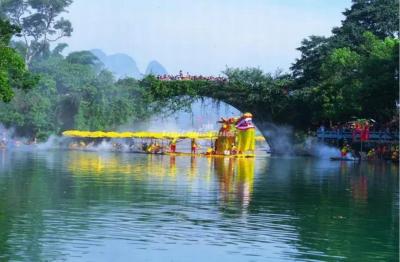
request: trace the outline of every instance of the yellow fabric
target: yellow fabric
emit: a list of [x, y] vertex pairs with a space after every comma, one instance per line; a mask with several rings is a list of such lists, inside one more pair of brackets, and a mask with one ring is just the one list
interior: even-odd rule
[[238, 130], [237, 137], [237, 146], [238, 150], [242, 152], [249, 151], [254, 151], [255, 149], [255, 130], [254, 128], [250, 128], [246, 130]]
[[161, 139], [212, 139], [217, 137], [217, 132], [206, 132], [202, 133], [196, 132], [187, 132], [183, 133], [173, 132], [150, 132], [146, 131], [140, 132], [114, 132], [92, 131], [67, 130], [63, 132], [63, 136], [73, 137], [96, 138], [138, 138]]
[[255, 162], [254, 158], [239, 158], [238, 160], [237, 158], [238, 165], [237, 172], [239, 181], [242, 182], [246, 182], [250, 184], [252, 189], [253, 186], [255, 166]]
[[232, 144], [233, 144], [235, 139], [234, 137], [230, 137], [220, 136], [216, 141], [216, 153], [219, 154], [224, 154], [224, 151], [228, 150], [229, 151], [231, 150]]

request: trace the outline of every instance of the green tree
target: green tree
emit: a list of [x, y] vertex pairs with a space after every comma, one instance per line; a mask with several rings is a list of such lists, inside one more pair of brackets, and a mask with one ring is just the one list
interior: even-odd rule
[[15, 99], [9, 104], [0, 104], [0, 121], [6, 125], [15, 127], [18, 134], [33, 138], [45, 139], [51, 134], [57, 134], [67, 129], [104, 130], [113, 130], [123, 124], [138, 118], [142, 119], [149, 115], [148, 107], [149, 103], [148, 94], [138, 81], [130, 78], [123, 79], [116, 81], [111, 73], [105, 70], [100, 70], [98, 60], [88, 51], [73, 52], [64, 58], [60, 53], [65, 46], [60, 45], [51, 51], [48, 59], [35, 60], [32, 64], [30, 70], [41, 75], [38, 87], [27, 92], [20, 91], [16, 93]]
[[359, 97], [361, 86], [361, 82], [359, 77], [360, 59], [361, 59], [360, 55], [348, 48], [340, 48], [334, 50], [325, 61], [321, 68], [323, 80], [319, 85], [317, 94], [322, 108], [322, 117], [329, 120], [340, 121], [344, 119], [350, 119], [350, 116], [359, 115], [361, 112]]
[[[329, 120], [347, 121], [350, 116], [371, 117], [380, 121], [387, 121], [395, 114], [394, 102], [398, 97], [397, 89], [399, 81], [398, 76], [398, 37], [399, 12], [396, 0], [353, 0], [351, 8], [344, 12], [345, 17], [341, 26], [333, 29], [333, 35], [329, 38], [314, 36], [304, 40], [298, 49], [301, 53], [301, 57], [295, 61], [291, 68], [294, 81], [290, 88], [297, 91], [292, 93], [291, 102], [288, 109], [297, 118], [291, 120], [297, 123], [303, 122], [312, 123]], [[303, 117], [297, 112], [308, 113], [309, 118]]]
[[[88, 65], [97, 66], [99, 67], [103, 65], [102, 64], [100, 60], [92, 53], [89, 51], [76, 51], [78, 52], [73, 52], [67, 55], [66, 59], [69, 63], [76, 64]], [[58, 49], [53, 51], [59, 53]]]
[[70, 22], [60, 16], [72, 2], [72, 0], [2, 0], [0, 3], [0, 16], [7, 19], [13, 24], [21, 28], [21, 32], [22, 42], [18, 45], [27, 65], [31, 65], [33, 58], [41, 55], [49, 50], [49, 43], [54, 42], [64, 37], [71, 35], [73, 29]]
[[399, 13], [397, 0], [353, 0], [351, 8], [344, 11], [345, 18], [342, 22], [342, 26], [332, 29], [333, 36], [327, 38], [322, 36], [312, 36], [302, 41], [301, 45], [297, 50], [301, 52], [301, 57], [291, 66], [292, 74], [296, 81], [292, 87], [296, 89], [315, 86], [323, 80], [321, 74], [321, 68], [325, 60], [334, 49], [341, 48], [349, 48], [353, 51], [360, 51], [359, 49], [364, 40], [364, 34], [367, 30], [371, 32], [380, 39], [398, 36]]
[[301, 57], [295, 60], [290, 69], [291, 69], [293, 77], [296, 81], [293, 87], [295, 89], [306, 87], [314, 86], [320, 82], [321, 78], [320, 73], [320, 69], [322, 65], [324, 60], [328, 55], [331, 49], [329, 38], [318, 36], [311, 36], [307, 39], [305, 39], [301, 42], [301, 46], [297, 50], [301, 52]]
[[360, 45], [363, 41], [363, 36], [364, 32], [369, 31], [380, 39], [384, 39], [387, 37], [398, 37], [399, 29], [399, 16], [398, 1], [394, 0], [353, 0], [351, 8], [342, 13], [345, 17], [341, 27], [334, 28], [332, 31], [337, 41], [341, 41], [352, 47]]
[[362, 91], [360, 94], [360, 100], [363, 114], [368, 117], [370, 117], [382, 122], [390, 120], [397, 112], [395, 104], [399, 97], [399, 39], [396, 39], [388, 37], [382, 40], [370, 33], [369, 31], [364, 34], [364, 41], [361, 47], [362, 62], [360, 72], [361, 70]]
[[13, 87], [14, 88], [28, 89], [35, 85], [36, 81], [36, 78], [29, 74], [29, 72], [25, 69], [25, 65], [23, 60], [21, 56], [15, 50], [8, 45], [10, 41], [12, 36], [18, 34], [21, 30], [16, 26], [12, 25], [7, 21], [0, 20], [0, 100], [5, 102], [9, 102], [14, 95]]
[[324, 61], [321, 67], [321, 80], [319, 84], [313, 88], [314, 92], [313, 105], [318, 104], [322, 106], [314, 111], [314, 115], [321, 120], [345, 121], [349, 119], [353, 116], [368, 118], [373, 118], [381, 122], [389, 121], [395, 113], [395, 100], [398, 99], [398, 80], [399, 40], [389, 37], [383, 40], [374, 35], [370, 32], [364, 32], [361, 45], [354, 52], [349, 47], [333, 49], [330, 54]]
[[0, 104], [0, 122], [9, 127], [15, 127], [18, 134], [22, 136], [34, 138], [44, 139], [58, 131], [57, 119], [55, 109], [56, 99], [55, 92], [56, 94], [55, 82], [50, 78], [48, 76], [42, 75], [37, 85], [37, 87], [27, 92], [20, 90], [17, 91], [14, 99], [9, 104]]

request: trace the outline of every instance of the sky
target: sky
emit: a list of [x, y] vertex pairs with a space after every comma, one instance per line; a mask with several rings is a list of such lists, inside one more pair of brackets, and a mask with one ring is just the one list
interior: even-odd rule
[[124, 53], [133, 57], [142, 73], [150, 61], [157, 60], [171, 73], [175, 74], [182, 70], [191, 74], [218, 75], [227, 67], [258, 67], [267, 72], [274, 72], [279, 68], [287, 71], [299, 54], [296, 49], [304, 38], [311, 35], [330, 35], [332, 27], [340, 25], [343, 18], [342, 12], [351, 5], [351, 0], [141, 0], [75, 0], [68, 9], [69, 13], [63, 16], [71, 21], [74, 29], [72, 37], [63, 39], [69, 46], [68, 51], [87, 50], [98, 48], [109, 54]]

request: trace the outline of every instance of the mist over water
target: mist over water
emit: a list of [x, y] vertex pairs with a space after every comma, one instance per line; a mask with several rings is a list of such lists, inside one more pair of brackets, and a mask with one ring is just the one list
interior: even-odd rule
[[270, 122], [264, 122], [260, 126], [261, 133], [265, 135], [268, 143], [271, 147], [272, 152], [281, 155], [287, 156], [294, 155], [293, 138], [293, 129], [289, 126], [280, 126]]
[[322, 159], [329, 159], [332, 157], [336, 157], [340, 156], [340, 151], [338, 148], [332, 147], [322, 143], [318, 142], [315, 138], [309, 137], [308, 137], [305, 142], [305, 148], [309, 153], [312, 156]]
[[60, 137], [55, 135], [51, 135], [45, 142], [39, 143], [36, 145], [37, 149], [44, 150], [60, 148], [62, 148], [65, 143], [67, 140], [68, 139], [64, 137]]
[[[320, 142], [314, 137], [308, 137], [303, 141], [298, 144], [294, 141], [294, 131], [292, 127], [288, 126], [281, 126], [270, 122], [262, 123], [262, 133], [265, 135], [268, 142], [272, 148], [272, 153], [274, 153], [283, 156], [304, 155], [314, 157], [321, 159], [329, 159], [333, 157], [340, 157], [340, 149], [336, 148]], [[354, 157], [349, 153], [350, 158]]]
[[[27, 138], [15, 136], [13, 128], [7, 129], [0, 125], [0, 135], [1, 147], [11, 150], [37, 150], [42, 151], [55, 149], [73, 149], [89, 151], [107, 152], [114, 151], [123, 152], [140, 151], [143, 143], [150, 143], [154, 140], [148, 139], [106, 139], [95, 141], [84, 141], [80, 139], [52, 135], [44, 142], [35, 143], [31, 140]], [[288, 127], [281, 127], [274, 125], [275, 127], [261, 133], [267, 134], [267, 141], [273, 143], [274, 149], [273, 153], [282, 152], [286, 152], [280, 155], [290, 156], [295, 154], [292, 139], [292, 129]], [[157, 132], [178, 132], [193, 131], [193, 128], [189, 125], [184, 126], [176, 121], [166, 121], [159, 118], [153, 118], [148, 121], [141, 123], [141, 127], [147, 127], [139, 130], [145, 130]], [[311, 155], [322, 158], [327, 158], [339, 155], [339, 150], [322, 144], [317, 144], [313, 143], [311, 138], [307, 140], [308, 145], [306, 146], [309, 150]], [[210, 141], [198, 141], [201, 151], [210, 146]], [[189, 149], [190, 143], [187, 141], [181, 141], [179, 144], [180, 149]], [[260, 151], [269, 151], [271, 146], [267, 143], [258, 146]], [[125, 131], [134, 129], [126, 126], [116, 129], [119, 131]], [[215, 127], [210, 130], [218, 130]]]

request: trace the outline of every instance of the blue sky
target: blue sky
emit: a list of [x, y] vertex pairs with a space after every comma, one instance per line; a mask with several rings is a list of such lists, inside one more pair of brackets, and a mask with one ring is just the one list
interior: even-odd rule
[[68, 51], [83, 50], [99, 48], [108, 54], [117, 53], [125, 53], [134, 58], [142, 72], [151, 60], [156, 60], [163, 64], [170, 73], [177, 73], [180, 69], [195, 74], [217, 75], [227, 67], [257, 67], [273, 73], [278, 67], [286, 71], [299, 53], [294, 49], [299, 46], [302, 39], [310, 35], [329, 35], [332, 27], [339, 26], [342, 19], [342, 12], [352, 4], [350, 0], [198, 0], [149, 0], [143, 1], [121, 0], [74, 0], [66, 16], [71, 20], [74, 30], [72, 37], [63, 40], [70, 45]]

